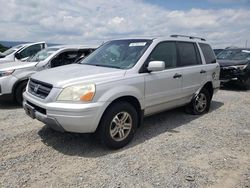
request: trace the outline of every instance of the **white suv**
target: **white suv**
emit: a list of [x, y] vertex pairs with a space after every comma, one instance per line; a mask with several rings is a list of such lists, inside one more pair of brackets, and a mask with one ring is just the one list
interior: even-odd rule
[[43, 122], [56, 130], [62, 131], [84, 133], [97, 133], [102, 143], [111, 148], [120, 148], [129, 143], [133, 137], [137, 127], [142, 123], [143, 117], [163, 111], [172, 108], [185, 105], [189, 113], [196, 114], [202, 114], [208, 111], [213, 94], [218, 90], [220, 85], [219, 74], [220, 69], [210, 45], [206, 43], [203, 39], [192, 37], [185, 37], [177, 35], [166, 38], [134, 39], [126, 39], [109, 41], [100, 47], [79, 64], [69, 65], [58, 68], [43, 71], [32, 75], [24, 95], [24, 101], [23, 105], [26, 112], [29, 116]]

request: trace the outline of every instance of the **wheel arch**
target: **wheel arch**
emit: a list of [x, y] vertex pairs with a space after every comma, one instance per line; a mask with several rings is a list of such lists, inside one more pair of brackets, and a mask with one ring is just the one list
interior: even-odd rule
[[105, 109], [101, 116], [101, 118], [100, 118], [98, 126], [96, 130], [98, 130], [100, 122], [101, 122], [103, 118], [106, 111], [115, 103], [121, 102], [123, 102], [121, 101], [126, 102], [132, 105], [135, 109], [138, 115], [138, 126], [137, 124], [138, 128], [143, 122], [144, 110], [143, 110], [140, 102], [137, 97], [136, 97], [132, 95], [123, 95], [125, 96], [120, 96], [116, 98], [110, 103], [109, 104]]
[[212, 82], [210, 81], [209, 81], [201, 88], [203, 88], [207, 89], [210, 94], [210, 98], [211, 96], [210, 101], [212, 98], [214, 93], [213, 86]]
[[23, 82], [28, 82], [29, 78], [30, 77], [27, 77], [23, 78], [17, 81], [14, 85], [12, 89], [12, 94], [15, 95], [16, 90], [20, 84], [25, 83]]

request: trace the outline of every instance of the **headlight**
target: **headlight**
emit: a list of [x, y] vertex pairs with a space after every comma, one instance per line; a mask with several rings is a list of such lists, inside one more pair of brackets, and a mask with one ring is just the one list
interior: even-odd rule
[[15, 70], [8, 70], [6, 71], [0, 71], [0, 77], [8, 76], [12, 74], [14, 71]]
[[76, 85], [70, 86], [64, 89], [63, 90], [60, 94], [57, 99], [57, 101], [91, 101], [93, 98], [95, 94], [95, 85], [93, 84], [88, 84], [86, 85], [82, 84], [78, 84], [80, 85]]
[[248, 64], [244, 65], [239, 65], [231, 66], [229, 67], [235, 68], [240, 70], [244, 70], [248, 65]]

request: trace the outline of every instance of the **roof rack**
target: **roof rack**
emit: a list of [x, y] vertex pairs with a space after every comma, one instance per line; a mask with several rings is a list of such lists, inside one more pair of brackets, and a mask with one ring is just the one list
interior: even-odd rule
[[176, 37], [174, 38], [181, 37], [185, 37], [191, 39], [200, 39], [202, 41], [207, 41], [203, 38], [197, 37], [184, 35], [180, 35], [174, 34], [176, 35], [170, 35], [170, 37]]

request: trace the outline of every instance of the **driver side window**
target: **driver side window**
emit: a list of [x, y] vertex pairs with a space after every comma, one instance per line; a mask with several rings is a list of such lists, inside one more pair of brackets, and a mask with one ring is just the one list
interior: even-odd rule
[[32, 45], [24, 49], [20, 52], [19, 53], [19, 58], [21, 59], [35, 55], [36, 53], [40, 51], [43, 47], [43, 45], [41, 44], [34, 44], [36, 45]]
[[75, 62], [75, 61], [78, 57], [78, 52], [77, 50], [73, 50], [71, 51], [63, 52], [53, 59], [50, 64], [51, 64], [51, 68], [57, 67], [59, 66], [71, 64]]
[[150, 61], [164, 61], [165, 63], [165, 67], [166, 69], [171, 68], [175, 68], [177, 65], [177, 56], [176, 43], [174, 42], [163, 42], [159, 44], [158, 44], [153, 51], [150, 56]]

